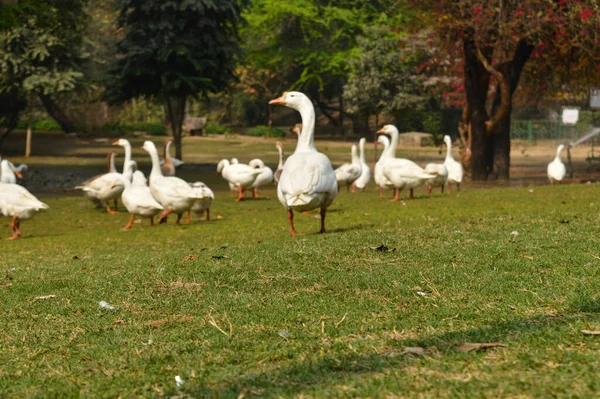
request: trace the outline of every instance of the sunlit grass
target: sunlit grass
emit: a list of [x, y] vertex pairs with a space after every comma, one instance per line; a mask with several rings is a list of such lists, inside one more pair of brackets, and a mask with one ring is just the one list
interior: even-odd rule
[[[444, 397], [496, 397], [500, 396], [591, 397], [600, 388], [597, 378], [599, 339], [581, 334], [580, 329], [600, 330], [598, 185], [585, 185], [477, 190], [428, 197], [419, 189], [416, 200], [393, 203], [379, 198], [372, 187], [369, 192], [339, 195], [327, 216], [328, 234], [318, 236], [319, 222], [314, 215], [296, 215], [298, 238], [289, 238], [286, 217], [273, 189], [267, 190], [265, 199], [234, 203], [222, 182], [218, 184], [211, 222], [195, 221], [189, 226], [135, 224], [131, 231], [119, 231], [129, 218], [125, 212], [111, 216], [79, 197], [46, 199], [50, 210], [22, 224], [24, 238], [16, 242], [0, 241], [0, 298], [4, 311], [0, 333], [0, 397], [91, 397], [183, 395], [234, 398], [244, 396], [366, 397], [405, 396]], [[479, 353], [459, 353], [454, 345], [464, 342], [499, 342], [509, 346]], [[425, 357], [401, 354], [405, 347], [424, 347]], [[1, 236], [9, 236], [8, 219], [2, 219]], [[98, 303], [105, 300], [116, 310], [101, 309]], [[186, 381], [181, 389], [176, 389], [175, 375]], [[389, 251], [375, 250], [383, 243]]]

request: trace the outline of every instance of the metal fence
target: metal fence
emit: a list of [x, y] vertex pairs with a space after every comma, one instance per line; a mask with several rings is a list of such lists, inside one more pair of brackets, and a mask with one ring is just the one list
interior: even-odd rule
[[594, 127], [600, 126], [600, 112], [596, 111], [582, 111], [577, 125], [573, 126], [566, 126], [559, 120], [554, 121], [550, 120], [511, 120], [511, 138], [525, 140], [534, 145], [537, 140], [574, 141], [587, 134]]

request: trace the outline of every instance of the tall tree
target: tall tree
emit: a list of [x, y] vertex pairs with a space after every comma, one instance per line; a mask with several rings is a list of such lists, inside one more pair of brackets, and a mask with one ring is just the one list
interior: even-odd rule
[[81, 70], [86, 58], [82, 48], [86, 19], [85, 9], [86, 0], [24, 0], [17, 3], [0, 8], [0, 92], [8, 92], [13, 90], [24, 91], [39, 97], [48, 112], [61, 126], [65, 132], [77, 131], [77, 127], [57, 102], [55, 96], [74, 90], [80, 85], [84, 76]]
[[[376, 125], [378, 125], [378, 118], [381, 113], [397, 114], [403, 110], [422, 106], [427, 99], [420, 95], [420, 79], [413, 74], [416, 60], [409, 57], [401, 50], [401, 38], [386, 25], [382, 24], [367, 28], [364, 35], [358, 38], [358, 55], [349, 61], [351, 71], [348, 77], [348, 81], [344, 88], [344, 97], [348, 111], [358, 117], [376, 116]], [[371, 130], [360, 134], [370, 134]]]
[[522, 72], [536, 50], [550, 54], [557, 61], [567, 48], [572, 61], [595, 64], [600, 44], [597, 33], [600, 29], [600, 10], [597, 2], [587, 2], [579, 0], [533, 0], [526, 2], [518, 0], [496, 0], [485, 3], [475, 0], [452, 0], [430, 1], [424, 0], [418, 3], [434, 15], [437, 22], [436, 28], [445, 41], [447, 50], [459, 49], [462, 56], [466, 102], [460, 128], [464, 143], [463, 160], [475, 180], [485, 180], [489, 177], [508, 179], [510, 164], [510, 116], [512, 111], [513, 95], [519, 84]]
[[182, 159], [181, 138], [186, 101], [189, 96], [205, 95], [225, 88], [234, 75], [236, 57], [239, 53], [238, 40], [238, 26], [242, 21], [241, 13], [245, 0], [118, 0], [120, 10], [117, 22], [119, 27], [125, 30], [125, 38], [117, 44], [118, 58], [110, 73], [105, 94], [109, 101], [117, 103], [138, 97], [156, 98], [165, 103], [173, 134], [177, 157]]

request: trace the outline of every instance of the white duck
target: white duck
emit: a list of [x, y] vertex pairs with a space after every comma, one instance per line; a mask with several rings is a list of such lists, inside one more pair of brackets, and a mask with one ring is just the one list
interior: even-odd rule
[[268, 185], [272, 183], [274, 179], [274, 174], [271, 168], [265, 165], [263, 161], [259, 159], [254, 159], [249, 162], [249, 166], [256, 169], [260, 169], [263, 171], [257, 175], [255, 180], [252, 185], [253, 191], [253, 198], [259, 198], [258, 189], [264, 186]]
[[[335, 169], [336, 180], [337, 180], [339, 186], [346, 185], [347, 191], [349, 191], [351, 185], [360, 177], [362, 170], [360, 160], [358, 154], [358, 148], [354, 143], [351, 148], [351, 163], [346, 163]], [[354, 186], [353, 191], [354, 193]]]
[[561, 182], [566, 174], [566, 168], [561, 159], [561, 153], [565, 146], [562, 144], [557, 147], [556, 156], [554, 160], [548, 164], [547, 169], [548, 178], [551, 185], [554, 185], [556, 181]]
[[[214, 198], [214, 194], [212, 190], [202, 182], [188, 183], [196, 192], [201, 198], [195, 201], [190, 210], [200, 216], [206, 211], [206, 221], [210, 221], [210, 207]], [[189, 211], [188, 212], [188, 219], [190, 218]]]
[[391, 152], [395, 152], [399, 137], [398, 129], [392, 125], [386, 125], [381, 129], [376, 133], [385, 133], [390, 135], [392, 139], [387, 154], [384, 159], [382, 167], [383, 174], [393, 185], [395, 189], [395, 195], [392, 201], [398, 201], [400, 198], [400, 193], [402, 189], [410, 189], [410, 199], [414, 198], [413, 189], [425, 184], [425, 181], [435, 176], [425, 173], [423, 169], [415, 163], [407, 159], [393, 157]]
[[160, 216], [159, 223], [166, 223], [169, 214], [174, 213], [178, 215], [176, 224], [179, 224], [182, 214], [190, 209], [192, 205], [200, 196], [194, 192], [187, 182], [174, 176], [163, 176], [161, 170], [159, 160], [158, 151], [155, 145], [150, 141], [145, 141], [142, 148], [149, 153], [152, 161], [152, 169], [150, 175], [150, 189], [153, 197], [162, 205], [165, 210]]
[[[105, 203], [108, 214], [114, 214], [118, 213], [117, 206], [117, 198], [119, 198], [124, 190], [126, 184], [121, 180], [125, 179], [130, 181], [133, 173], [133, 162], [130, 161], [125, 163], [124, 168], [124, 173], [107, 173], [90, 179], [75, 187], [77, 189], [81, 189], [87, 198]], [[115, 210], [111, 210], [109, 201], [114, 200]], [[119, 181], [122, 181], [121, 184], [114, 184]]]
[[239, 194], [236, 201], [240, 201], [244, 200], [245, 189], [251, 187], [259, 174], [262, 173], [262, 169], [256, 169], [246, 164], [238, 163], [231, 163], [226, 159], [222, 159], [217, 166], [217, 174], [221, 174], [225, 180], [229, 183], [230, 188], [237, 188]]
[[426, 186], [427, 193], [431, 194], [433, 187], [441, 186], [441, 192], [444, 193], [444, 186], [447, 180], [448, 176], [448, 170], [444, 164], [430, 163], [425, 166], [424, 170], [425, 172], [434, 176], [433, 178], [427, 180], [425, 184]]
[[[228, 182], [228, 183], [230, 190], [230, 195], [231, 197], [235, 197], [236, 192], [238, 192], [238, 189], [236, 185], [230, 182]], [[237, 158], [232, 158], [230, 161], [231, 164], [238, 164], [239, 162]], [[217, 175], [221, 174], [219, 173], [221, 172], [217, 172]]]
[[123, 179], [125, 187], [121, 197], [123, 203], [127, 210], [131, 215], [129, 222], [122, 230], [131, 229], [136, 215], [144, 218], [149, 218], [152, 226], [154, 226], [154, 216], [164, 210], [163, 206], [154, 199], [147, 184], [147, 180], [141, 171], [134, 171], [131, 183], [128, 179]]
[[315, 117], [314, 106], [307, 96], [299, 92], [286, 92], [280, 97], [273, 100], [268, 104], [277, 104], [284, 105], [299, 111], [302, 121], [302, 129], [299, 135], [297, 145], [293, 154], [286, 159], [277, 189], [279, 200], [287, 211], [291, 236], [297, 235], [293, 223], [293, 211], [309, 211], [320, 207], [321, 223], [320, 233], [325, 233], [325, 221], [327, 208], [331, 205], [338, 192], [338, 187], [334, 170], [328, 157], [317, 151], [314, 145], [314, 133]]
[[283, 169], [284, 163], [284, 154], [283, 147], [282, 143], [278, 141], [277, 143], [276, 141], [276, 148], [278, 149], [279, 155], [279, 161], [278, 166], [274, 174], [274, 179], [276, 183], [278, 183]]
[[11, 162], [5, 159], [5, 160], [0, 161], [0, 182], [10, 184], [17, 184], [17, 178], [23, 178], [19, 172]]
[[452, 152], [452, 141], [449, 135], [444, 135], [444, 141], [447, 147], [447, 151], [446, 156], [444, 163], [448, 171], [448, 176], [447, 181], [448, 185], [448, 189], [450, 193], [452, 192], [451, 183], [455, 183], [458, 191], [460, 191], [460, 185], [463, 179], [463, 168], [461, 163], [456, 161], [453, 157]]
[[387, 187], [393, 187], [391, 182], [383, 175], [383, 164], [390, 150], [390, 142], [387, 136], [381, 135], [377, 137], [377, 142], [383, 145], [383, 150], [374, 168], [374, 180], [377, 187], [379, 187], [380, 197], [383, 197], [383, 189]]
[[50, 208], [40, 201], [22, 186], [15, 184], [0, 183], [0, 212], [3, 216], [12, 218], [11, 227], [13, 235], [9, 239], [16, 239], [21, 237], [20, 226], [20, 221], [30, 219], [38, 212]]
[[363, 191], [370, 180], [371, 176], [370, 168], [366, 161], [365, 150], [365, 145], [366, 139], [362, 137], [359, 142], [360, 157], [359, 157], [361, 168], [361, 174], [359, 178], [355, 181], [354, 185]]

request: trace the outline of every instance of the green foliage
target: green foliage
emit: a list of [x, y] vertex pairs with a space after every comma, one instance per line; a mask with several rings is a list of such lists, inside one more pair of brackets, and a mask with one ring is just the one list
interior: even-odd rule
[[224, 88], [233, 76], [235, 64], [234, 59], [239, 53], [236, 37], [238, 24], [242, 21], [241, 16], [242, 2], [235, 0], [189, 0], [184, 2], [172, 0], [119, 0], [120, 13], [117, 20], [118, 26], [125, 30], [125, 37], [117, 45], [118, 58], [112, 69], [106, 89], [105, 95], [111, 102], [121, 102], [137, 97], [144, 96], [161, 98], [194, 96], [218, 91]]
[[234, 131], [231, 127], [221, 125], [213, 124], [208, 124], [206, 128], [205, 129], [205, 133], [208, 134], [212, 134], [221, 135], [231, 133]]
[[144, 132], [150, 135], [159, 136], [167, 134], [167, 129], [164, 125], [159, 123], [139, 122], [135, 122], [130, 124], [126, 124], [125, 126], [132, 131], [139, 131]]
[[[62, 131], [61, 127], [55, 120], [51, 119], [39, 119], [32, 121], [32, 129], [39, 131]], [[26, 119], [19, 121], [17, 127], [20, 129], [27, 129], [29, 121]]]
[[21, 92], [14, 89], [4, 93], [0, 92], [0, 134], [6, 135], [16, 128], [18, 124], [20, 116], [27, 106], [27, 102]]
[[590, 128], [595, 127], [600, 127], [600, 111], [584, 110], [580, 110], [579, 114], [579, 118], [576, 127], [576, 131], [577, 137], [581, 137], [589, 132]]
[[247, 134], [250, 136], [265, 137], [267, 138], [272, 137], [281, 137], [285, 136], [285, 132], [277, 127], [261, 126], [257, 126], [257, 127], [250, 129]]
[[414, 61], [403, 58], [403, 54], [399, 51], [400, 39], [388, 25], [379, 25], [368, 29], [365, 35], [358, 38], [358, 55], [349, 62], [353, 70], [349, 75], [348, 82], [344, 87], [344, 95], [348, 111], [355, 114], [363, 114], [370, 115], [384, 112], [397, 115], [400, 111], [412, 108], [419, 108], [423, 106], [425, 98], [419, 95], [419, 80], [413, 75]]

